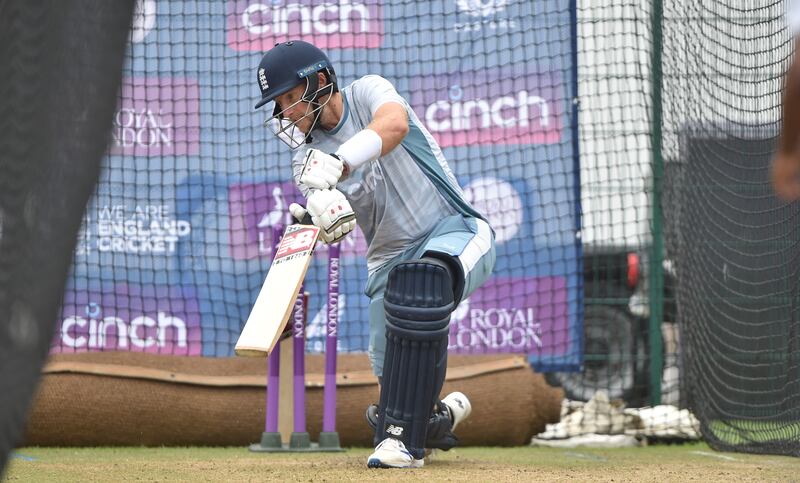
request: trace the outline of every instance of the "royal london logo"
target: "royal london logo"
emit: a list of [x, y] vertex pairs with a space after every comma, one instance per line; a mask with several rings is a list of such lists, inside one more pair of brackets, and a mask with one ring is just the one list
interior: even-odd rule
[[172, 78], [125, 78], [121, 90], [121, 101], [113, 118], [111, 154], [121, 154], [139, 156], [158, 156], [195, 154], [199, 151], [200, 129], [199, 102], [199, 87], [195, 80]]
[[576, 323], [576, 319], [570, 317], [571, 308], [566, 277], [499, 278], [492, 279], [473, 293], [469, 298], [461, 302], [452, 315], [448, 345], [449, 351], [463, 353], [493, 353], [510, 352], [548, 354], [561, 354], [571, 349], [567, 336], [576, 328], [569, 325]]

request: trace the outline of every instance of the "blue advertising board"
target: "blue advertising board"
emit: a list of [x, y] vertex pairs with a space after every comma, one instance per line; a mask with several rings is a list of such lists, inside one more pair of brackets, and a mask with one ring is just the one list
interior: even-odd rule
[[[303, 199], [291, 181], [291, 153], [263, 125], [266, 112], [252, 109], [259, 95], [255, 71], [262, 54], [278, 41], [308, 39], [326, 51], [343, 86], [366, 74], [378, 74], [390, 80], [438, 141], [468, 200], [487, 217], [496, 234], [497, 264], [492, 278], [459, 306], [452, 318], [450, 350], [456, 353], [518, 352], [527, 354], [537, 369], [578, 369], [582, 356], [582, 279], [576, 105], [575, 6], [571, 1], [457, 0], [422, 1], [346, 0], [336, 3], [314, 0], [236, 0], [211, 2], [139, 0], [104, 173], [87, 209], [52, 351], [135, 350], [158, 353], [228, 357], [261, 286], [272, 255], [272, 228], [288, 223], [287, 204]], [[342, 243], [339, 350], [367, 351], [368, 333], [364, 236], [358, 231]], [[310, 296], [308, 350], [321, 351], [324, 324], [327, 250], [320, 246], [305, 284]]]

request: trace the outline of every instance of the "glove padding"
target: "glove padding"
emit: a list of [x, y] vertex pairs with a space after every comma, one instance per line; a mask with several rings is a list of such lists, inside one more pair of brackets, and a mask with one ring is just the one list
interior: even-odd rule
[[342, 175], [344, 167], [343, 161], [337, 155], [326, 153], [317, 149], [312, 148], [307, 151], [299, 179], [299, 182], [310, 188], [322, 190], [334, 188]]
[[355, 215], [349, 203], [341, 192], [335, 189], [313, 191], [307, 201], [307, 209], [293, 202], [289, 208], [291, 214], [298, 220], [302, 220], [306, 213], [310, 214], [313, 224], [321, 229], [320, 237], [326, 244], [337, 243], [356, 228]]

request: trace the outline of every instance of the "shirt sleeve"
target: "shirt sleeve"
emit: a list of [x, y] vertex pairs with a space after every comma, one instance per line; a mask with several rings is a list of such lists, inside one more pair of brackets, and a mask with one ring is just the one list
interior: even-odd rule
[[355, 82], [353, 87], [354, 93], [359, 99], [362, 104], [368, 107], [372, 116], [384, 104], [388, 102], [395, 102], [407, 107], [407, 103], [403, 97], [399, 94], [391, 83], [386, 79], [377, 75], [367, 75]]
[[786, 5], [785, 18], [787, 30], [794, 36], [800, 35], [800, 0], [787, 0], [785, 4]]

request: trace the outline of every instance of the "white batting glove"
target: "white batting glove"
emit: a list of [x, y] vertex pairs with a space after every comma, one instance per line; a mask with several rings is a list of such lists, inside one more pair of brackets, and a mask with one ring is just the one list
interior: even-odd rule
[[342, 160], [336, 155], [326, 153], [317, 149], [312, 148], [307, 151], [304, 161], [299, 181], [310, 188], [323, 190], [334, 188], [342, 175], [344, 167]]
[[312, 193], [307, 199], [307, 209], [312, 218], [313, 224], [321, 229], [320, 236], [324, 242], [329, 244], [338, 242], [355, 229], [356, 224], [355, 215], [348, 201], [340, 191], [335, 189], [323, 189]]

